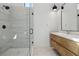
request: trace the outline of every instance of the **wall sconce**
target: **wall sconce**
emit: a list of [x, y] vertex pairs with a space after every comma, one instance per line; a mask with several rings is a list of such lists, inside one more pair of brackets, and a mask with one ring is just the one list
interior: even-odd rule
[[62, 11], [64, 8], [62, 5], [61, 7]]
[[62, 3], [61, 10], [65, 9], [64, 8], [65, 2], [63, 5]]
[[56, 3], [49, 5], [51, 6], [51, 10], [54, 12], [56, 12], [60, 10], [60, 9], [63, 10], [64, 8], [65, 3]]
[[57, 7], [54, 3], [54, 6], [52, 7], [53, 11], [57, 11]]

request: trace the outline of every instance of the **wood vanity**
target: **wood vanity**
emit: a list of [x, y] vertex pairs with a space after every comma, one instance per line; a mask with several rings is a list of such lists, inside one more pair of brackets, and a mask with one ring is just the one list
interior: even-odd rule
[[[50, 41], [52, 48], [53, 46], [55, 50], [56, 49], [59, 53], [60, 55], [65, 56], [79, 56], [79, 42], [77, 42], [73, 40], [68, 39], [68, 38], [57, 35], [53, 33], [51, 33], [50, 36]], [[71, 37], [71, 39], [72, 39], [72, 38]]]

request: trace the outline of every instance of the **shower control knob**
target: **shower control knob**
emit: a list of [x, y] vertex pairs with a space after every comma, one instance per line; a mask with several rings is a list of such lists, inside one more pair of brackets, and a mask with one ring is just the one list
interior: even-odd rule
[[5, 6], [5, 10], [6, 8], [7, 10], [11, 8], [9, 6]]
[[9, 10], [11, 8], [8, 6], [3, 5], [3, 8], [4, 6], [6, 10]]
[[2, 25], [2, 28], [5, 29], [6, 27], [6, 25]]

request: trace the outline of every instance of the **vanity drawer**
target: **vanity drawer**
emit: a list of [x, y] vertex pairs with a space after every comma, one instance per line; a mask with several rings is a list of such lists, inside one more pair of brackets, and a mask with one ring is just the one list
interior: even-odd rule
[[52, 46], [63, 56], [76, 56], [74, 54], [63, 47], [59, 45], [59, 44], [54, 41], [52, 41]]
[[53, 40], [57, 42], [62, 46], [74, 53], [74, 54], [79, 55], [79, 45], [77, 44], [78, 43], [69, 39], [65, 38], [55, 35], [52, 34], [51, 37], [52, 42]]

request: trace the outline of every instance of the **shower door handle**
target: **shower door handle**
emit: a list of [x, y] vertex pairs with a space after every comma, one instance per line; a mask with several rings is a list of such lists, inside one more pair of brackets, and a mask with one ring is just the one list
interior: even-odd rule
[[33, 28], [30, 28], [30, 34], [33, 34]]

